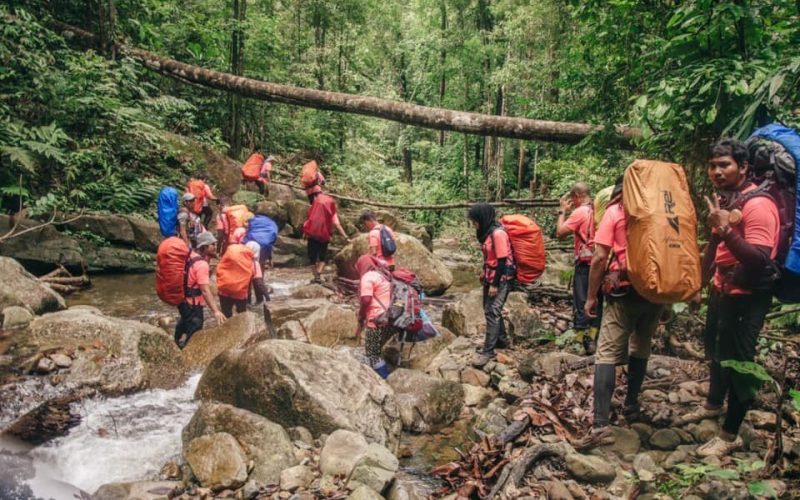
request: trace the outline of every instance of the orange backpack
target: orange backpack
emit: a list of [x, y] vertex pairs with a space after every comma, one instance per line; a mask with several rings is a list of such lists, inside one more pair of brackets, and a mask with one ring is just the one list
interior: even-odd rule
[[233, 232], [235, 230], [240, 227], [244, 227], [246, 222], [252, 215], [252, 214], [245, 205], [233, 205], [224, 209], [224, 213], [227, 221], [227, 235], [230, 236]]
[[187, 289], [188, 271], [192, 264], [201, 258], [200, 257], [190, 258], [190, 250], [182, 238], [174, 236], [162, 241], [158, 248], [156, 258], [156, 291], [159, 298], [169, 305], [177, 306], [183, 302], [187, 296], [200, 296], [202, 292], [198, 289]]
[[639, 294], [652, 303], [667, 304], [689, 300], [701, 289], [701, 267], [697, 236], [697, 217], [683, 168], [677, 164], [646, 160], [636, 160], [625, 171], [623, 185], [623, 203], [627, 220], [627, 270], [630, 281]]
[[197, 214], [200, 214], [202, 211], [205, 198], [205, 183], [203, 180], [195, 179], [191, 179], [187, 184], [187, 191], [195, 196], [194, 203], [192, 207], [192, 211]]
[[543, 238], [541, 230], [535, 222], [524, 215], [515, 214], [502, 216], [499, 220], [507, 232], [511, 243], [516, 269], [516, 277], [518, 282], [522, 284], [531, 284], [543, 274], [545, 267], [545, 251]]
[[306, 189], [310, 188], [314, 186], [318, 183], [318, 165], [316, 161], [313, 160], [305, 164], [302, 168], [300, 179], [302, 184]]
[[246, 298], [253, 275], [253, 253], [251, 249], [242, 244], [231, 244], [227, 249], [224, 255], [220, 260], [216, 270], [217, 276], [217, 288], [219, 295], [239, 299]]
[[256, 181], [260, 179], [260, 173], [261, 167], [264, 161], [264, 156], [259, 153], [253, 153], [246, 161], [243, 165], [241, 171], [243, 179], [247, 181]]

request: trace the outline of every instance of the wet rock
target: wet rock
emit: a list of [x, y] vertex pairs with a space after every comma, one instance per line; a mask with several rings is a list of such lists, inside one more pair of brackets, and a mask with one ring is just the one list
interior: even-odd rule
[[382, 353], [385, 360], [394, 368], [398, 368], [398, 360], [401, 361], [400, 365], [404, 368], [420, 370], [426, 370], [430, 365], [433, 359], [456, 338], [450, 330], [439, 325], [436, 325], [440, 335], [428, 340], [414, 344], [413, 346], [409, 343], [405, 343], [402, 354], [400, 351], [401, 344], [394, 339], [385, 344]]
[[444, 380], [427, 375], [420, 371], [401, 368], [392, 373], [387, 380], [394, 391], [404, 429], [413, 432], [433, 433], [453, 422], [459, 415], [464, 403], [464, 393], [460, 383]]
[[627, 457], [631, 457], [638, 452], [641, 446], [640, 437], [638, 433], [634, 430], [615, 426], [610, 426], [615, 439], [615, 443], [611, 445], [605, 446], [600, 448], [601, 450], [613, 452], [623, 458]]
[[384, 493], [393, 479], [399, 468], [399, 461], [390, 451], [383, 446], [376, 443], [371, 443], [356, 464], [349, 481], [349, 486], [357, 484], [362, 484], [379, 493]]
[[180, 466], [175, 462], [170, 461], [161, 468], [159, 475], [160, 479], [165, 480], [180, 480], [182, 476]]
[[371, 369], [348, 355], [318, 346], [285, 340], [267, 340], [246, 349], [232, 349], [219, 356], [209, 365], [199, 383], [196, 396], [204, 400], [215, 400], [247, 409], [285, 426], [303, 425], [316, 435], [340, 429], [352, 430], [364, 434], [369, 440], [393, 446], [397, 442], [401, 425], [397, 406], [392, 389]]
[[420, 491], [418, 480], [404, 472], [399, 470], [385, 495], [386, 500], [425, 500], [428, 496], [424, 491]]
[[310, 446], [313, 446], [313, 442], [314, 440], [313, 436], [309, 430], [305, 428], [300, 426], [291, 427], [286, 430], [293, 441], [298, 441]]
[[324, 475], [333, 476], [349, 476], [355, 467], [357, 462], [366, 452], [368, 448], [368, 444], [365, 438], [360, 434], [355, 432], [344, 430], [337, 430], [330, 435], [326, 440], [320, 454], [320, 470]]
[[27, 307], [15, 306], [7, 306], [2, 311], [2, 328], [5, 330], [9, 330], [25, 328], [33, 320], [34, 316]]
[[461, 383], [467, 384], [479, 387], [484, 387], [488, 386], [491, 380], [490, 375], [483, 371], [470, 367], [464, 367], [460, 373], [460, 379]]
[[249, 477], [263, 484], [277, 484], [281, 478], [281, 471], [295, 465], [296, 461], [290, 436], [282, 427], [257, 414], [225, 404], [211, 403], [207, 402], [202, 404], [182, 432], [182, 439], [185, 448], [197, 437], [219, 433], [227, 433], [234, 437], [241, 447], [248, 461], [253, 463], [253, 469]]
[[566, 456], [565, 460], [568, 470], [576, 479], [594, 484], [607, 483], [611, 482], [616, 476], [616, 471], [613, 464], [604, 458], [576, 453], [571, 453]]
[[56, 365], [51, 359], [46, 357], [41, 357], [38, 361], [35, 368], [35, 372], [41, 374], [47, 374], [57, 369]]
[[81, 217], [66, 224], [66, 228], [75, 233], [82, 232], [89, 232], [111, 243], [134, 247], [136, 242], [133, 229], [128, 218], [118, 215], [85, 214]]
[[507, 400], [512, 401], [524, 397], [529, 391], [529, 384], [522, 381], [517, 378], [510, 376], [505, 376], [498, 383], [497, 387], [500, 392]]
[[559, 481], [549, 481], [546, 486], [547, 496], [547, 500], [573, 500], [573, 496], [565, 484]]
[[470, 384], [462, 384], [462, 388], [464, 392], [464, 405], [470, 407], [482, 407], [486, 405], [491, 401], [493, 394], [491, 390], [482, 387], [478, 387]]
[[524, 381], [531, 382], [535, 376], [543, 376], [552, 379], [558, 379], [564, 372], [568, 366], [582, 359], [580, 356], [564, 352], [556, 351], [542, 353], [533, 353], [523, 358], [520, 362], [517, 370]]
[[358, 346], [358, 341], [355, 334], [358, 324], [356, 313], [353, 309], [335, 303], [325, 303], [301, 321], [308, 339], [313, 344], [328, 347], [336, 345], [343, 345]]
[[[409, 269], [416, 273], [427, 295], [441, 295], [449, 288], [453, 280], [450, 270], [437, 258], [416, 238], [399, 232], [395, 232], [397, 247], [396, 258], [397, 266]], [[356, 237], [335, 256], [335, 261], [338, 275], [351, 279], [358, 279], [354, 266], [359, 256], [369, 253], [367, 234], [362, 234]]]
[[299, 465], [283, 470], [280, 474], [280, 488], [286, 491], [293, 492], [299, 489], [308, 487], [313, 482], [315, 478], [314, 472], [309, 466]]
[[226, 433], [216, 433], [198, 437], [192, 440], [184, 451], [184, 457], [201, 486], [214, 489], [237, 488], [243, 486], [247, 478], [247, 461], [244, 453], [234, 437]]
[[510, 292], [504, 308], [508, 330], [508, 334], [513, 341], [515, 345], [528, 345], [535, 342], [545, 328], [541, 320], [537, 311], [529, 305], [527, 294], [522, 292]]
[[308, 214], [308, 210], [310, 206], [307, 201], [295, 200], [289, 200], [284, 203], [287, 213], [288, 223], [295, 229], [294, 236], [298, 238], [303, 235], [302, 229]]
[[650, 437], [654, 431], [653, 427], [645, 423], [641, 422], [636, 422], [631, 425], [631, 429], [637, 433], [641, 442], [649, 442]]
[[310, 285], [305, 285], [297, 289], [292, 292], [292, 298], [306, 299], [313, 298], [325, 298], [334, 294], [334, 291], [319, 284], [308, 284]]
[[183, 490], [183, 484], [179, 481], [138, 481], [132, 482], [111, 483], [103, 485], [91, 496], [91, 500], [159, 500], [179, 495]]
[[639, 480], [645, 482], [651, 482], [655, 480], [656, 476], [659, 472], [659, 468], [656, 463], [650, 455], [645, 453], [638, 453], [633, 461], [633, 467]]
[[161, 329], [144, 323], [105, 316], [92, 309], [73, 308], [37, 317], [21, 335], [20, 355], [28, 355], [57, 349], [75, 353], [71, 366], [66, 374], [65, 383], [75, 387], [93, 387], [108, 395], [115, 395], [148, 388], [175, 388], [185, 381], [186, 372], [182, 356], [172, 337]]
[[[16, 306], [29, 309], [37, 314], [58, 310], [66, 308], [64, 299], [45, 284], [39, 281], [31, 274], [26, 271], [16, 260], [6, 257], [0, 257], [0, 274], [3, 278], [0, 282], [0, 310], [4, 311], [10, 306]], [[10, 314], [14, 315], [13, 309]]]
[[367, 486], [362, 484], [355, 489], [347, 498], [347, 500], [384, 500], [382, 496]]
[[678, 445], [680, 445], [682, 441], [678, 433], [671, 429], [658, 429], [650, 438], [650, 443], [654, 448], [662, 450], [669, 451], [676, 449]]
[[464, 295], [457, 301], [453, 303], [448, 303], [445, 307], [442, 314], [442, 324], [457, 336], [464, 337], [468, 337], [482, 335], [485, 331], [485, 319], [482, 298], [482, 289], [475, 289]]
[[221, 353], [232, 348], [240, 348], [261, 336], [266, 335], [266, 328], [263, 317], [253, 312], [247, 312], [235, 315], [223, 324], [205, 328], [195, 333], [182, 351], [186, 365], [190, 369], [204, 368]]
[[61, 353], [52, 353], [49, 357], [53, 362], [57, 368], [69, 368], [72, 364], [72, 359], [65, 354]]

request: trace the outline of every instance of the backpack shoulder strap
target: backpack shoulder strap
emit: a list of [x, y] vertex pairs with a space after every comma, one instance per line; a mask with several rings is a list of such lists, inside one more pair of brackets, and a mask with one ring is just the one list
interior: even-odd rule
[[203, 258], [199, 256], [192, 256], [192, 252], [190, 250], [189, 256], [186, 261], [184, 272], [184, 295], [188, 297], [196, 297], [202, 295], [202, 291], [199, 289], [190, 289], [188, 286], [188, 276], [190, 268], [196, 263], [201, 260], [203, 260]]

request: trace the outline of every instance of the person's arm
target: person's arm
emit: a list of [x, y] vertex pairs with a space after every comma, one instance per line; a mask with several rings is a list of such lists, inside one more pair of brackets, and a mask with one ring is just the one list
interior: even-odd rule
[[218, 199], [219, 198], [215, 197], [209, 185], [207, 183], [205, 186], [205, 192], [206, 198], [211, 199], [209, 200], [217, 201]]
[[497, 258], [497, 265], [495, 270], [495, 274], [489, 290], [489, 296], [492, 297], [496, 296], [501, 279], [505, 275], [507, 268], [507, 260], [506, 256], [501, 258]]
[[333, 223], [334, 225], [345, 240], [349, 241], [349, 237], [343, 228], [341, 224], [337, 214], [334, 214], [333, 219]]
[[210, 285], [206, 284], [207, 285], [199, 285], [206, 303], [212, 311], [215, 318], [218, 324], [222, 324], [225, 323], [226, 319], [224, 315], [220, 310], [217, 305], [214, 297], [211, 291]]
[[[560, 206], [556, 226], [556, 235], [558, 239], [562, 239], [568, 236], [574, 232], [574, 228], [567, 224], [566, 217], [566, 211], [570, 209], [571, 205], [571, 201], [567, 198], [560, 198]], [[569, 220], [572, 221], [572, 214]]]
[[370, 230], [368, 237], [370, 254], [377, 257], [380, 243], [380, 236], [376, 237], [374, 235], [374, 231]]
[[180, 223], [179, 224], [179, 231], [180, 237], [184, 240], [188, 247], [192, 247], [188, 236], [187, 226], [187, 222], [182, 222]]
[[751, 244], [737, 232], [729, 229], [726, 232], [722, 233], [721, 237], [733, 256], [748, 270], [748, 274], [758, 275], [762, 273], [771, 266], [771, 257], [772, 247]]
[[606, 269], [611, 247], [596, 243], [590, 266], [587, 299], [585, 304], [584, 311], [587, 317], [593, 318], [597, 317], [597, 313], [596, 309], [598, 300], [597, 299], [601, 284]]
[[361, 334], [365, 328], [367, 312], [371, 304], [372, 298], [371, 294], [364, 296], [360, 296], [360, 306], [358, 314], [358, 326], [356, 330], [355, 335], [356, 339], [360, 342]]

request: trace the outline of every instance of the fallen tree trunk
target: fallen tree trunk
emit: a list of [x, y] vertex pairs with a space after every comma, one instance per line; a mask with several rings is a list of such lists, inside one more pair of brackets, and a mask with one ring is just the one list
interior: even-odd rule
[[[316, 90], [267, 82], [207, 69], [160, 56], [148, 51], [117, 43], [117, 51], [130, 57], [151, 70], [180, 81], [217, 89], [250, 98], [319, 109], [364, 115], [432, 129], [462, 132], [470, 134], [528, 140], [535, 140], [569, 144], [576, 144], [586, 137], [604, 131], [603, 125], [527, 119], [458, 111], [418, 105], [374, 97]], [[79, 38], [85, 43], [97, 46], [99, 38], [92, 33], [54, 20], [51, 25], [69, 38]], [[619, 147], [632, 148], [632, 142], [642, 136], [639, 129], [620, 125], [615, 127], [614, 136]]]

